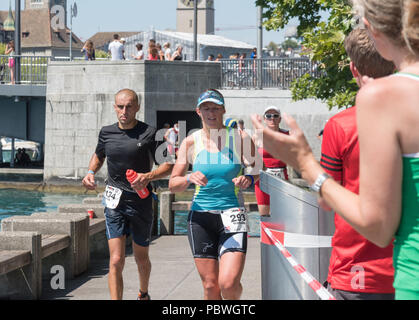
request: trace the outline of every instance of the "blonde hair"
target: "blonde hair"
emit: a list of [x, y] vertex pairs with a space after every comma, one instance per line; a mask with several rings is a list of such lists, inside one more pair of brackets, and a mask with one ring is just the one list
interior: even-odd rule
[[419, 0], [352, 0], [352, 2], [362, 8], [363, 12], [360, 12], [369, 22], [375, 29], [384, 34], [396, 45], [408, 48], [410, 52], [416, 56], [419, 56]]

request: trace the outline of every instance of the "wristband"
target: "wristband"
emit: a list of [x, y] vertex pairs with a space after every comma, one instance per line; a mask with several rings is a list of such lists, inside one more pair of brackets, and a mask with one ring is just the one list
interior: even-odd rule
[[88, 170], [87, 174], [88, 173], [89, 174], [90, 173], [94, 175], [96, 173], [92, 170]]
[[190, 175], [189, 173], [186, 177], [187, 183], [191, 183], [190, 180], [191, 173]]
[[250, 186], [253, 186], [254, 184], [254, 179], [252, 175], [245, 175], [245, 177], [250, 177], [252, 181]]

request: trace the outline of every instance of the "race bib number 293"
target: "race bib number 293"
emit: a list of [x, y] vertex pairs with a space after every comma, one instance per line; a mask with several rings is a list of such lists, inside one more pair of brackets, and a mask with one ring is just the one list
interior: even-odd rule
[[245, 232], [249, 231], [248, 230], [248, 219], [247, 214], [245, 210], [245, 208], [233, 208], [222, 212], [221, 215], [225, 230], [226, 233]]

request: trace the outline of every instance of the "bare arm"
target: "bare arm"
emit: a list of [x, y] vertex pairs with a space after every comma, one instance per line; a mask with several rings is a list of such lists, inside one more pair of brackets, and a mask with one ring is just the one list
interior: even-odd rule
[[172, 171], [174, 165], [170, 163], [166, 162], [162, 164], [158, 167], [158, 168], [150, 172], [142, 174], [138, 172], [138, 177], [131, 184], [132, 189], [140, 190], [144, 188], [152, 181], [158, 180], [168, 176]]
[[[358, 126], [360, 146], [360, 192], [359, 196], [347, 190], [332, 179], [327, 179], [321, 189], [322, 196], [329, 205], [359, 233], [380, 247], [386, 247], [391, 241], [399, 224], [401, 212], [401, 179], [402, 175], [401, 154], [395, 127], [401, 122], [394, 118], [394, 105], [390, 105], [395, 99], [382, 100], [383, 94], [380, 90], [373, 92], [377, 88], [365, 86], [357, 98], [358, 111], [362, 110], [358, 117]], [[302, 131], [291, 117], [283, 116], [291, 129], [291, 136], [281, 135], [265, 130], [263, 138], [264, 148], [274, 156], [282, 159], [301, 172], [303, 177], [309, 184], [313, 184], [318, 175], [324, 171], [314, 157]], [[253, 121], [256, 128], [262, 128], [261, 120], [254, 116]], [[386, 92], [386, 98], [390, 94]]]
[[91, 158], [91, 159], [89, 163], [89, 171], [93, 171], [95, 173], [88, 173], [84, 178], [82, 182], [86, 189], [90, 190], [94, 190], [96, 187], [95, 179], [94, 178], [94, 174], [98, 172], [103, 165], [105, 158], [101, 159], [94, 153]]
[[5, 51], [6, 56], [7, 55], [11, 53], [13, 50], [13, 48], [8, 46], [7, 44]]
[[188, 136], [187, 138], [183, 140], [178, 152], [178, 158], [174, 167], [171, 177], [169, 181], [169, 187], [171, 192], [182, 192], [186, 190], [190, 183], [193, 183], [201, 186], [205, 186], [208, 181], [206, 177], [199, 171], [191, 173], [189, 177], [185, 176], [188, 169], [190, 163], [188, 155], [193, 149], [194, 141], [192, 136]]

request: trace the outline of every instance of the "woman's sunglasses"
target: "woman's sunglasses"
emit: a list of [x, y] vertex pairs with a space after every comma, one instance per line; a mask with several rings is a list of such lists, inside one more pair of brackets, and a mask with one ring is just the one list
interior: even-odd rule
[[265, 119], [276, 119], [280, 117], [280, 115], [278, 114], [266, 114], [264, 115]]

